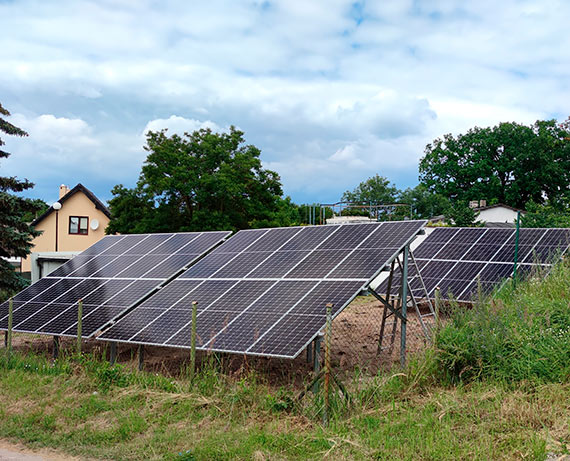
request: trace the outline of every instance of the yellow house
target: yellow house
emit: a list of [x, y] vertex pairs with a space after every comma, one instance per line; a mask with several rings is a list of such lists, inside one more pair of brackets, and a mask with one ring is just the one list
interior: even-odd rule
[[[83, 251], [105, 236], [105, 231], [110, 219], [110, 213], [108, 209], [91, 191], [81, 184], [77, 184], [71, 191], [66, 185], [60, 185], [59, 200], [43, 214], [34, 220], [32, 224], [38, 230], [43, 233], [33, 240], [33, 252], [74, 251]], [[31, 272], [31, 255], [26, 258], [22, 260], [21, 267], [22, 272]]]

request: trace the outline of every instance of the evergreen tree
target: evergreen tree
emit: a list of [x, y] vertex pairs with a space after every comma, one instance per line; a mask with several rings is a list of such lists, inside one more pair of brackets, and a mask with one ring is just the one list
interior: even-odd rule
[[[40, 233], [34, 230], [30, 224], [25, 218], [39, 210], [40, 205], [35, 201], [21, 197], [15, 194], [33, 187], [33, 183], [25, 179], [21, 180], [15, 177], [0, 177], [0, 295], [10, 295], [26, 286], [26, 281], [17, 273], [13, 269], [10, 264], [5, 258], [14, 257], [25, 257], [30, 253], [32, 239]], [[0, 103], [0, 134], [23, 137], [28, 135], [25, 131], [13, 125], [2, 117], [11, 115]], [[10, 154], [1, 148], [6, 144], [0, 137], [0, 158], [7, 158]]]

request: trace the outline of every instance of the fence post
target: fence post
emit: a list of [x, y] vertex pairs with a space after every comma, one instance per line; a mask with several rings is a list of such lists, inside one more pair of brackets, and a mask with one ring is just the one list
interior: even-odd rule
[[138, 370], [141, 371], [143, 370], [144, 366], [144, 345], [140, 344], [139, 343], [138, 350]]
[[10, 357], [12, 350], [12, 339], [13, 317], [13, 298], [9, 298], [8, 320], [7, 341], [7, 347], [8, 357]]
[[110, 356], [109, 361], [111, 365], [114, 365], [116, 363], [117, 355], [117, 343], [115, 342], [111, 342], [110, 345]]
[[326, 427], [328, 424], [329, 413], [330, 407], [330, 381], [331, 365], [330, 363], [331, 357], [332, 327], [332, 310], [333, 304], [329, 302], [326, 306], [326, 319], [325, 342], [325, 362], [324, 385], [324, 400], [323, 423]]
[[[313, 355], [313, 370], [316, 377], [320, 373], [320, 364], [321, 345], [323, 336], [320, 332], [315, 339]], [[318, 379], [314, 385], [312, 389], [313, 393], [318, 392], [319, 384]]]
[[191, 336], [191, 345], [190, 368], [190, 380], [193, 381], [195, 374], [196, 352], [196, 348], [197, 330], [196, 326], [197, 318], [197, 308], [198, 302], [193, 300], [192, 305], [192, 313]]
[[520, 211], [517, 211], [516, 229], [515, 238], [515, 245], [514, 260], [513, 279], [513, 283], [515, 288], [516, 288], [517, 280], [517, 273], [518, 259], [519, 245], [520, 223]]
[[436, 331], [439, 327], [440, 317], [440, 303], [441, 301], [440, 296], [441, 296], [440, 292], [440, 288], [438, 285], [435, 290], [435, 310], [434, 314], [435, 318], [435, 323]]
[[82, 326], [83, 306], [83, 302], [81, 298], [78, 302], [78, 310], [77, 331], [77, 353], [78, 357], [81, 353], [82, 341]]
[[56, 360], [59, 358], [60, 346], [60, 340], [59, 336], [53, 336], [53, 359]]
[[403, 254], [402, 283], [402, 287], [401, 312], [402, 316], [401, 323], [401, 333], [400, 358], [401, 366], [404, 367], [406, 362], [406, 351], [407, 319], [408, 275], [409, 246], [405, 246]]

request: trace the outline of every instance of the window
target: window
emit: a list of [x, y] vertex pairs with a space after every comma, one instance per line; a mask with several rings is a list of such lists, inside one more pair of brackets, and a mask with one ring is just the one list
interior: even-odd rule
[[69, 222], [69, 234], [73, 234], [86, 235], [88, 234], [88, 230], [89, 218], [87, 217], [71, 216]]

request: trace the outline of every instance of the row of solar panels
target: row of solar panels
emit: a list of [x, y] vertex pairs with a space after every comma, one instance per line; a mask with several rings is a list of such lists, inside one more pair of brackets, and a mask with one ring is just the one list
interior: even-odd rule
[[[56, 335], [76, 335], [78, 299], [83, 299], [83, 333], [86, 338], [98, 335], [102, 340], [181, 347], [190, 347], [191, 302], [198, 301], [198, 347], [202, 349], [293, 358], [321, 331], [325, 321], [325, 305], [333, 302], [335, 316], [392, 261], [412, 241], [425, 225], [424, 220], [383, 223], [249, 230], [239, 232], [228, 240], [230, 232], [218, 232], [108, 236], [45, 278], [14, 297], [14, 331]], [[504, 229], [436, 228], [414, 252], [429, 295], [439, 286], [443, 293], [455, 293], [459, 299], [469, 300], [479, 284], [489, 289], [512, 273], [514, 253], [514, 230]], [[534, 266], [547, 266], [553, 256], [566, 251], [570, 235], [567, 229], [521, 229], [518, 255], [524, 272]], [[424, 297], [421, 281], [411, 265], [411, 288], [415, 295]], [[0, 329], [7, 329], [7, 302], [0, 306]], [[398, 289], [400, 281], [395, 278], [392, 292]], [[376, 290], [385, 292], [385, 284]]]
[[[325, 304], [334, 302], [336, 315], [411, 241], [424, 225], [424, 221], [249, 230], [241, 231], [220, 245], [229, 236], [229, 232], [108, 236], [48, 276], [14, 297], [14, 331], [58, 335], [76, 335], [78, 299], [83, 301], [83, 335], [91, 338], [104, 329], [101, 339], [134, 343], [184, 347], [190, 346], [191, 301], [198, 301], [198, 347], [203, 349], [294, 358], [317, 334], [325, 323]], [[0, 328], [7, 328], [7, 304], [0, 306]]]
[[[434, 298], [437, 287], [443, 296], [450, 296], [460, 301], [470, 302], [476, 299], [481, 291], [485, 294], [492, 292], [500, 283], [513, 275], [514, 270], [515, 252], [517, 253], [517, 271], [522, 277], [532, 272], [547, 272], [552, 264], [558, 260], [568, 250], [570, 242], [570, 229], [548, 229], [526, 228], [520, 229], [517, 249], [515, 229], [485, 228], [435, 228], [413, 252], [421, 275], [420, 279], [414, 265], [410, 265], [410, 286], [415, 296], [421, 298], [427, 296]], [[396, 293], [401, 284], [400, 276], [396, 276], [392, 283], [392, 293]], [[385, 294], [389, 282], [385, 279], [376, 290]]]

